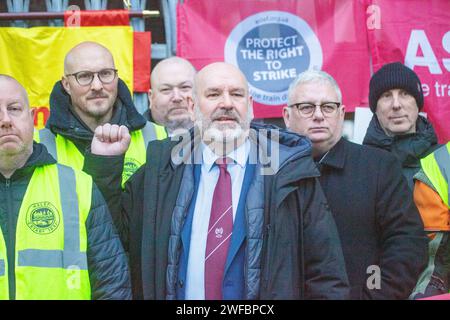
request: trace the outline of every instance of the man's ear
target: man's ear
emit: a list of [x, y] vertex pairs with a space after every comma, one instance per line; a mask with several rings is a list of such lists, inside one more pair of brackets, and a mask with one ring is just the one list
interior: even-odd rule
[[247, 119], [250, 121], [254, 119], [254, 101], [252, 97], [253, 96], [249, 96], [248, 103], [248, 107], [250, 110], [250, 119]]
[[288, 128], [289, 130], [290, 118], [290, 112], [288, 107], [286, 106], [284, 107], [283, 108], [283, 117], [285, 124], [286, 128]]
[[149, 89], [148, 92], [148, 97], [149, 109], [151, 109], [152, 101], [152, 97], [153, 93], [152, 89]]
[[344, 118], [345, 116], [345, 105], [341, 105], [340, 111], [341, 113], [341, 117]]
[[71, 94], [70, 85], [66, 77], [64, 75], [61, 79], [61, 82], [64, 89], [70, 96]]

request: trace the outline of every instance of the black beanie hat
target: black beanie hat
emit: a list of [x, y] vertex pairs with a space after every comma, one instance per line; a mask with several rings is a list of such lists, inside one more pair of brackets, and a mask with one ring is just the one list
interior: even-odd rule
[[423, 108], [423, 93], [420, 80], [415, 72], [398, 61], [393, 63], [386, 64], [371, 77], [369, 89], [369, 102], [370, 108], [374, 114], [375, 113], [379, 97], [386, 91], [393, 89], [404, 89], [415, 98], [419, 111]]

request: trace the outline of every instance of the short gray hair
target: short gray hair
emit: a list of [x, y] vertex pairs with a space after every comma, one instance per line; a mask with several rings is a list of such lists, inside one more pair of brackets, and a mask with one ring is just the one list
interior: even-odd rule
[[291, 98], [294, 91], [296, 87], [302, 84], [315, 82], [322, 83], [327, 83], [332, 85], [338, 97], [338, 102], [342, 103], [342, 94], [340, 89], [337, 83], [333, 77], [325, 71], [317, 70], [306, 70], [298, 75], [296, 79], [290, 84], [288, 91], [288, 105], [292, 104]]

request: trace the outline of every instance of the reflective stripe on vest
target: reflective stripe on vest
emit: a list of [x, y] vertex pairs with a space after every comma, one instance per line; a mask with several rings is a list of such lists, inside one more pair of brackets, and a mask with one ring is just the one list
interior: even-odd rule
[[39, 142], [45, 145], [49, 153], [61, 164], [69, 166], [78, 170], [82, 170], [84, 163], [84, 156], [80, 153], [75, 145], [69, 140], [60, 135], [54, 135], [49, 129], [45, 128], [39, 131], [38, 138], [37, 140], [35, 134], [35, 141]]
[[75, 175], [74, 171], [66, 167], [61, 166], [57, 166], [58, 170], [59, 190], [59, 194], [64, 196], [61, 199], [61, 207], [63, 213], [64, 233], [64, 251], [60, 250], [41, 250], [27, 249], [18, 252], [18, 266], [55, 267], [61, 267], [61, 260], [64, 264], [64, 269], [72, 265], [76, 265], [83, 270], [87, 270], [87, 263], [85, 254], [80, 252], [80, 240], [79, 231], [80, 227], [78, 201], [77, 196]]
[[148, 143], [151, 141], [159, 139], [157, 138], [156, 125], [148, 121], [147, 121], [145, 126], [142, 130], [145, 146], [147, 147]]
[[447, 201], [444, 202], [449, 206], [450, 192], [449, 188], [448, 187], [450, 175], [450, 142], [448, 145], [447, 143], [447, 148], [441, 148], [435, 151], [435, 158], [439, 166], [440, 171], [442, 175], [446, 182], [444, 190], [441, 191], [444, 192], [446, 188], [447, 192]]
[[[87, 234], [85, 223], [91, 207], [92, 181], [91, 177], [86, 174], [61, 165], [49, 165], [36, 168], [30, 181], [19, 212], [16, 234], [16, 259], [15, 263], [16, 299], [90, 299], [91, 295], [86, 252], [87, 248]], [[0, 294], [3, 299], [8, 299], [8, 281], [6, 281], [6, 294]], [[6, 248], [2, 234], [2, 255], [6, 256]], [[5, 279], [7, 279], [7, 263], [5, 258]], [[1, 287], [0, 292], [5, 292]], [[0, 281], [2, 288], [4, 283]]]
[[6, 246], [5, 241], [4, 241], [2, 232], [0, 232], [0, 300], [5, 300], [9, 299], [9, 290], [8, 275], [7, 254]]
[[0, 259], [0, 276], [4, 276], [5, 274], [5, 259]]
[[35, 135], [35, 140], [45, 145], [49, 153], [56, 159], [57, 159], [57, 155], [56, 146], [55, 136], [49, 129], [45, 128], [44, 128], [40, 130], [39, 129], [38, 134], [39, 140], [36, 140], [36, 136]]
[[436, 190], [440, 196], [443, 202], [449, 207], [450, 191], [448, 186], [449, 182], [450, 174], [450, 142], [445, 146], [441, 147], [431, 154], [421, 160], [422, 169], [430, 180]]

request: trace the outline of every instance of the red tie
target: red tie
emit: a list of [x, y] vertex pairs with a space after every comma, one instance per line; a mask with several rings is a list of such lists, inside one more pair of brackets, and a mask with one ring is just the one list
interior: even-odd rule
[[214, 191], [208, 230], [205, 257], [205, 299], [210, 300], [218, 300], [222, 299], [222, 287], [224, 270], [233, 227], [233, 213], [232, 202], [231, 179], [229, 172], [227, 170], [227, 165], [223, 159], [218, 159], [216, 162], [220, 170], [219, 178]]

